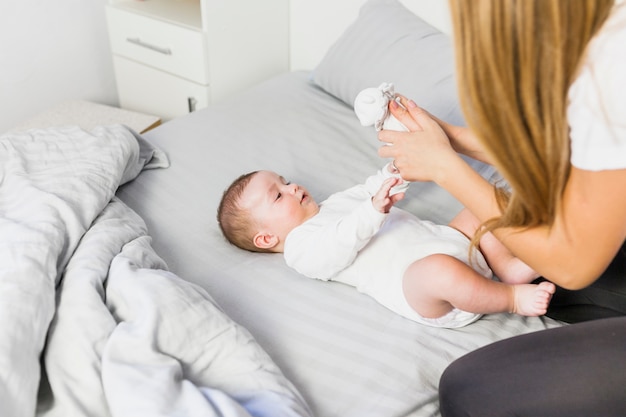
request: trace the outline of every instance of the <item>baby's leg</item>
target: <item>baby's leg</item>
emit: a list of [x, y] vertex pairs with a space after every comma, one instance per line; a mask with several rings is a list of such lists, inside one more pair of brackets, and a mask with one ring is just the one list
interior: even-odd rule
[[[516, 284], [529, 283], [539, 277], [537, 273], [525, 263], [515, 256], [491, 233], [485, 233], [481, 238], [479, 244], [480, 250], [495, 275], [502, 281], [511, 284]], [[455, 228], [466, 235], [471, 239], [473, 237], [480, 226], [479, 220], [467, 209], [463, 209], [449, 224], [449, 226]]]
[[455, 307], [464, 311], [480, 314], [488, 314], [502, 312], [514, 312], [521, 315], [532, 316], [544, 315], [555, 288], [553, 283], [545, 282], [539, 285], [529, 284], [511, 285], [487, 279], [459, 260], [448, 255], [440, 254], [434, 254], [421, 259], [410, 265], [404, 275], [403, 284], [403, 289], [406, 300], [417, 313], [426, 318], [436, 318], [445, 315]]
[[509, 284], [517, 284], [530, 283], [540, 276], [540, 275], [525, 263], [515, 256], [491, 233], [485, 233], [480, 240], [480, 249], [495, 275], [502, 281]]

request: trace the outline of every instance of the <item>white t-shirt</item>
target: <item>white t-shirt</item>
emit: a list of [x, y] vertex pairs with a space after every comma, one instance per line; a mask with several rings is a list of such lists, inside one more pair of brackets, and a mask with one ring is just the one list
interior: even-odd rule
[[578, 77], [571, 86], [568, 95], [569, 100], [567, 115], [570, 128], [571, 150], [571, 164], [580, 169], [594, 171], [626, 168], [626, 4], [622, 3], [615, 6], [606, 22], [590, 43], [587, 54]]

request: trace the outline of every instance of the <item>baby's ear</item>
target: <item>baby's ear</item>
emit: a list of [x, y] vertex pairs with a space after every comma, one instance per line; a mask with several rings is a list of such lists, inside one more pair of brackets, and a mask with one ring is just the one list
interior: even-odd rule
[[270, 233], [264, 232], [260, 232], [253, 236], [253, 242], [255, 246], [261, 249], [271, 249], [275, 247], [279, 242], [278, 237]]

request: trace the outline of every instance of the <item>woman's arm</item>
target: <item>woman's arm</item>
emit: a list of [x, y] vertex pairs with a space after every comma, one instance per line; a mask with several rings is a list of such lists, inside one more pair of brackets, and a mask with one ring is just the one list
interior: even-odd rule
[[610, 263], [626, 238], [626, 170], [586, 171], [572, 168], [563, 198], [563, 203], [553, 226], [536, 227], [525, 230], [503, 229], [494, 231], [497, 237], [519, 257], [548, 279], [567, 289], [580, 289], [594, 282]]
[[[529, 228], [503, 228], [495, 230], [494, 234], [517, 256], [546, 278], [565, 288], [580, 289], [592, 283], [606, 268], [626, 238], [626, 170], [588, 171], [572, 168], [564, 194], [561, 208], [552, 227], [546, 225]], [[379, 139], [394, 146], [382, 146], [379, 150], [379, 156], [394, 159], [402, 177], [408, 180], [434, 181], [453, 195], [478, 218], [483, 222], [501, 215], [492, 186], [461, 159], [452, 147], [442, 126], [421, 109], [407, 106], [406, 114], [394, 114], [411, 132], [380, 131]]]
[[478, 139], [469, 128], [450, 124], [428, 113], [431, 118], [436, 121], [450, 140], [452, 146], [455, 151], [463, 154], [488, 164], [493, 165], [487, 153], [483, 149]]

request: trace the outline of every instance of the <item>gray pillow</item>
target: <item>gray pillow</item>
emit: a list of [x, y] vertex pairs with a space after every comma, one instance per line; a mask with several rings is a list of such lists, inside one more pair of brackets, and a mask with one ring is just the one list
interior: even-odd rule
[[396, 0], [368, 0], [362, 7], [356, 21], [352, 23], [328, 51], [322, 60], [312, 73], [313, 82], [330, 94], [352, 106], [357, 94], [364, 88], [379, 86], [383, 82], [394, 83], [396, 92], [413, 99], [419, 105], [446, 121], [460, 125], [464, 124], [457, 98], [456, 84], [454, 78], [454, 60], [452, 42], [448, 36], [415, 15]]

